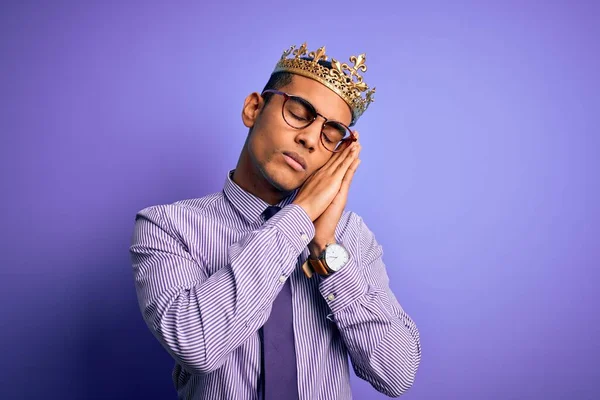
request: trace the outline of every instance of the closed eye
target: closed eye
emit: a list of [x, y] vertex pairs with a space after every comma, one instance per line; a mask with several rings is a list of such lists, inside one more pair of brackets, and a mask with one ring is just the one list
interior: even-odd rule
[[310, 120], [306, 118], [305, 118], [295, 114], [296, 113], [290, 112], [290, 114], [291, 116], [299, 121], [303, 121], [307, 122]]
[[324, 132], [322, 132], [322, 136], [323, 136], [326, 142], [333, 144], [335, 142], [330, 139], [329, 138]]

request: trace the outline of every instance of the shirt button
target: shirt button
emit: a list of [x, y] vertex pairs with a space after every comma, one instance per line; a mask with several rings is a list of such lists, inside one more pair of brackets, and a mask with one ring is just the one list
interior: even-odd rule
[[304, 234], [302, 234], [301, 238], [305, 241], [307, 241], [309, 239], [308, 235]]
[[328, 298], [329, 301], [333, 301], [335, 299], [335, 295], [333, 294], [329, 294], [327, 298]]
[[282, 283], [284, 283], [286, 280], [287, 279], [285, 275], [281, 275], [279, 278], [279, 281]]

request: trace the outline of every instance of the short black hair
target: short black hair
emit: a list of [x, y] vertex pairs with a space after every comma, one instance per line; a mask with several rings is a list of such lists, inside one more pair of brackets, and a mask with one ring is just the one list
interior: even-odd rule
[[[279, 72], [273, 73], [270, 77], [268, 81], [263, 89], [262, 93], [267, 90], [278, 90], [283, 87], [291, 83], [292, 82], [293, 74], [288, 72], [283, 71]], [[262, 95], [265, 99], [265, 106], [271, 97], [270, 93]]]
[[[294, 74], [293, 73], [282, 71], [284, 72], [277, 72], [271, 75], [267, 83], [263, 89], [262, 93], [266, 90], [278, 90], [283, 87], [291, 83]], [[330, 69], [332, 68], [331, 61], [319, 60], [318, 63], [326, 68]], [[265, 106], [271, 97], [271, 93], [268, 93], [263, 96], [265, 100]], [[302, 59], [307, 60], [312, 60], [312, 58], [306, 57], [302, 57]]]

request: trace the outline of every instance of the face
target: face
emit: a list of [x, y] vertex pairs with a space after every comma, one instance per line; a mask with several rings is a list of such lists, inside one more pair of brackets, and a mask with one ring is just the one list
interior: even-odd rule
[[[324, 120], [320, 117], [307, 127], [302, 129], [294, 129], [286, 123], [282, 116], [282, 105], [285, 100], [284, 96], [272, 94], [266, 106], [262, 97], [257, 93], [253, 93], [246, 98], [242, 116], [245, 125], [251, 129], [246, 149], [253, 168], [276, 190], [285, 192], [294, 190], [302, 185], [306, 179], [325, 164], [334, 155], [324, 147], [321, 141], [321, 130]], [[317, 112], [330, 120], [334, 120], [349, 125], [351, 121], [351, 111], [347, 104], [336, 94], [325, 86], [314, 80], [300, 76], [294, 75], [291, 83], [277, 90], [304, 98], [314, 106]], [[301, 168], [285, 154], [294, 153], [303, 160], [304, 168]]]

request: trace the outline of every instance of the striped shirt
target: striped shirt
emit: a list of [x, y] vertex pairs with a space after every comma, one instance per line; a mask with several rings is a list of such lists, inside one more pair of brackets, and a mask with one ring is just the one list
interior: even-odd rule
[[308, 280], [300, 268], [309, 255], [308, 245], [316, 233], [313, 223], [302, 207], [291, 204], [298, 190], [277, 204], [282, 209], [266, 222], [261, 214], [270, 205], [239, 187], [232, 179], [233, 170], [228, 172], [223, 191], [203, 197], [148, 207], [137, 212], [130, 250], [136, 289], [141, 312], [150, 330], [175, 361], [172, 378], [180, 399], [209, 400], [221, 399], [257, 400], [259, 390], [261, 358], [259, 330], [269, 317], [271, 305], [287, 279], [291, 283], [299, 395], [301, 400], [352, 399], [348, 355], [357, 376], [369, 382], [377, 390], [393, 398], [403, 394], [413, 383], [421, 356], [419, 333], [413, 320], [406, 314], [389, 288], [381, 247], [360, 216], [345, 210], [335, 232], [335, 239], [350, 252], [350, 261], [339, 271], [326, 279], [316, 275]]

